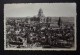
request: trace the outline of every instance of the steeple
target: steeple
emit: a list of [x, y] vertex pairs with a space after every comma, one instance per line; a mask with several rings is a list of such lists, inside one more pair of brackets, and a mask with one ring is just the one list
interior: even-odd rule
[[58, 25], [60, 27], [62, 27], [63, 23], [62, 25], [62, 21], [60, 17], [59, 16]]

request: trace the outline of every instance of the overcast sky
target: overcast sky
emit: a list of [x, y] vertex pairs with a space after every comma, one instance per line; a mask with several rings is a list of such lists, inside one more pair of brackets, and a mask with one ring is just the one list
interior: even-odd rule
[[61, 16], [66, 17], [71, 17], [76, 16], [76, 4], [74, 3], [22, 3], [14, 4], [16, 3], [12, 4], [5, 4], [4, 7], [4, 16], [7, 17], [24, 17], [31, 16], [29, 17], [36, 16], [37, 15], [40, 8], [42, 9], [45, 16], [48, 17], [46, 16], [57, 17], [63, 17]]

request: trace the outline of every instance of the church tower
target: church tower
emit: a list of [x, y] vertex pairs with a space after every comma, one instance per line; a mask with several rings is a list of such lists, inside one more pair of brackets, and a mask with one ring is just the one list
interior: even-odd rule
[[43, 11], [40, 7], [38, 14], [39, 19], [40, 17], [40, 23], [44, 23], [45, 21], [45, 17], [43, 13]]

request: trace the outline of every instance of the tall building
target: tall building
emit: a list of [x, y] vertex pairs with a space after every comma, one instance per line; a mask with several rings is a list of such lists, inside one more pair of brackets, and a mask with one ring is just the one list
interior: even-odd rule
[[44, 17], [43, 11], [40, 7], [38, 14], [39, 20], [40, 18], [40, 23], [42, 23], [46, 22], [45, 15]]

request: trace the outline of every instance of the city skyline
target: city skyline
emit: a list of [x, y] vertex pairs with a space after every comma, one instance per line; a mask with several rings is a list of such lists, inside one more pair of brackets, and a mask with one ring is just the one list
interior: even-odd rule
[[76, 50], [76, 42], [77, 44], [76, 39], [76, 26], [77, 28], [76, 23], [76, 3], [17, 3], [19, 4], [15, 3], [17, 4], [4, 4], [4, 50]]
[[71, 17], [76, 16], [76, 4], [74, 3], [64, 3], [66, 4], [62, 3], [29, 3], [31, 4], [27, 3], [29, 4], [25, 3], [27, 4], [5, 4], [4, 7], [4, 13], [5, 17], [31, 17], [39, 15], [38, 14], [39, 9], [41, 8], [43, 10], [43, 14], [44, 14], [46, 18], [48, 16], [53, 17]]

